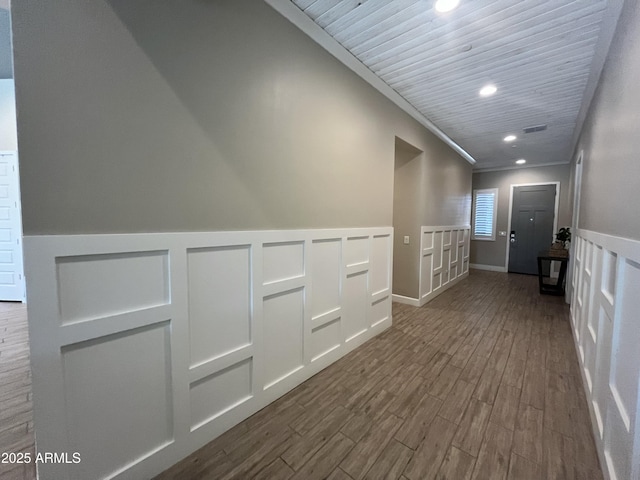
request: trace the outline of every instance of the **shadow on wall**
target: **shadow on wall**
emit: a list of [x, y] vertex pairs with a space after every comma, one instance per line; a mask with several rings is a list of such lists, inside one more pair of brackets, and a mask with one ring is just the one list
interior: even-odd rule
[[[142, 1], [110, 0], [109, 4], [146, 56], [186, 110], [185, 114], [196, 121], [207, 142], [185, 162], [198, 162], [197, 170], [208, 172], [210, 185], [230, 193], [216, 198], [246, 198], [247, 205], [218, 205], [207, 201], [207, 208], [239, 212], [248, 216], [242, 223], [256, 227], [302, 227], [320, 223], [324, 226], [362, 226], [389, 223], [390, 208], [381, 192], [389, 191], [390, 160], [379, 152], [389, 151], [376, 123], [380, 115], [379, 94], [319, 48], [286, 20], [262, 2], [244, 1], [193, 2], [171, 1], [150, 4]], [[345, 219], [345, 205], [353, 206], [359, 213]], [[202, 179], [192, 178], [200, 189], [208, 188]], [[219, 178], [231, 178], [233, 187]], [[292, 34], [300, 38], [300, 42], [291, 42]], [[379, 218], [387, 210], [386, 222]]]

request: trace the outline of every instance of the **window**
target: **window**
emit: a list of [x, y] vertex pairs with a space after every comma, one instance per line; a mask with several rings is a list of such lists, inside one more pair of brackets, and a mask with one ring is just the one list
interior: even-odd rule
[[498, 188], [491, 189], [482, 189], [474, 190], [473, 195], [473, 224], [472, 239], [477, 240], [495, 240]]

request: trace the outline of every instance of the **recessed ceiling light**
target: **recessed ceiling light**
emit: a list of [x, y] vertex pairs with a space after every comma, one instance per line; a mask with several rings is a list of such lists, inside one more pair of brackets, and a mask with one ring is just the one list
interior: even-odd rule
[[488, 96], [492, 95], [497, 91], [497, 87], [494, 85], [490, 84], [485, 86], [480, 90], [479, 94], [482, 96]]
[[521, 165], [526, 163], [526, 160], [524, 159], [519, 159], [514, 163]]
[[454, 9], [458, 6], [459, 2], [459, 0], [437, 0], [435, 4], [435, 8], [437, 12], [443, 13], [448, 12]]
[[511, 142], [517, 139], [518, 138], [514, 135], [509, 135], [503, 138], [504, 142]]

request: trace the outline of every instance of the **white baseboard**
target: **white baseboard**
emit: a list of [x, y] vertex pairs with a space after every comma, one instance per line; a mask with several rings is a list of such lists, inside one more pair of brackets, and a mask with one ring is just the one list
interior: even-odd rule
[[420, 307], [421, 305], [419, 299], [404, 296], [395, 294], [393, 294], [392, 297], [393, 302], [409, 305], [416, 307]]
[[469, 273], [468, 271], [463, 273], [440, 287], [424, 295], [420, 300], [420, 307], [426, 304], [436, 297], [444, 292], [458, 283], [462, 280], [468, 277]]
[[434, 298], [455, 285], [464, 279], [468, 277], [468, 272], [467, 272], [460, 275], [443, 286], [436, 290], [426, 295], [421, 299], [417, 299], [410, 297], [403, 296], [394, 294], [392, 296], [392, 301], [400, 303], [410, 305], [416, 307], [422, 307]]
[[470, 264], [470, 268], [478, 270], [480, 270], [498, 272], [507, 273], [508, 271], [507, 267], [503, 266], [486, 265], [480, 264]]

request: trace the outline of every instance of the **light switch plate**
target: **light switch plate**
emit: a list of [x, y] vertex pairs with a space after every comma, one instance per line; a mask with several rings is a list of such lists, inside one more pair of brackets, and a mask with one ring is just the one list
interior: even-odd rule
[[507, 234], [507, 232], [505, 231], [499, 231], [499, 236], [505, 237]]
[[404, 236], [404, 243], [405, 245], [409, 245], [410, 241], [410, 237], [408, 236]]

